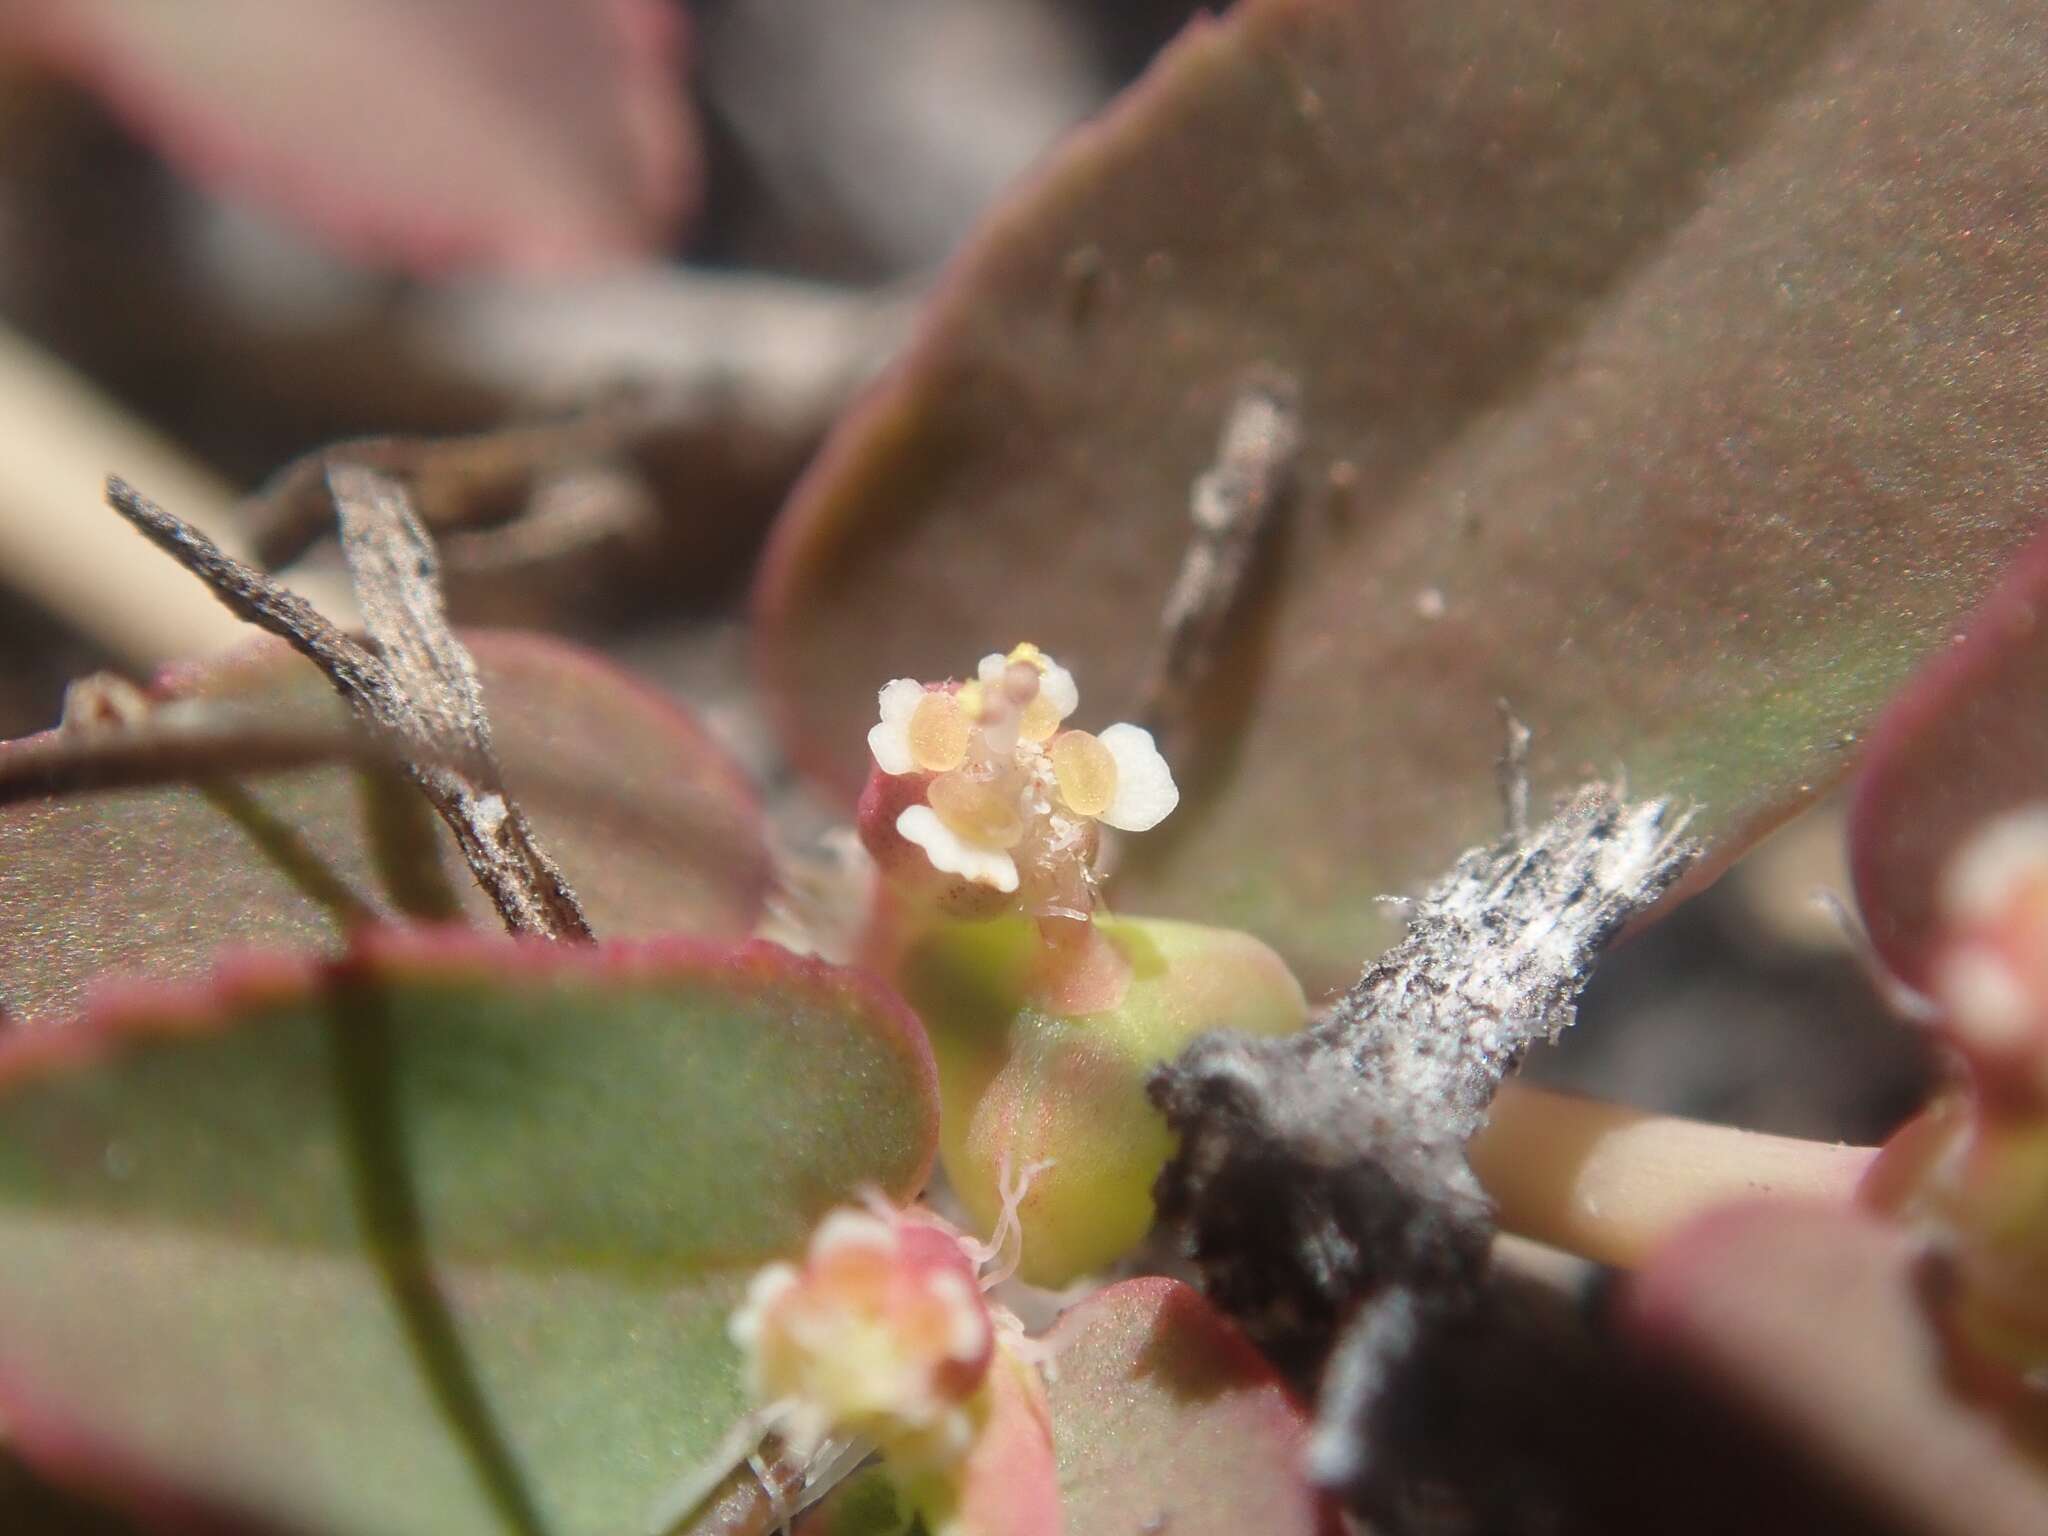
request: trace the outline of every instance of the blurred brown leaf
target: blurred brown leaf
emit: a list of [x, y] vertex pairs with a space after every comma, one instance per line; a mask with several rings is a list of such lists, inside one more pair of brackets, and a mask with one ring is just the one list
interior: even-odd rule
[[1631, 1300], [1636, 1326], [1651, 1344], [1691, 1364], [1723, 1393], [1818, 1460], [1887, 1519], [1884, 1528], [1946, 1536], [2019, 1536], [2048, 1528], [2048, 1469], [2029, 1460], [2022, 1443], [1983, 1405], [1969, 1401], [1946, 1375], [1941, 1338], [1925, 1303], [1918, 1262], [1923, 1247], [1911, 1232], [1852, 1210], [1779, 1203], [1736, 1206], [1709, 1215], [1672, 1243], [1639, 1279]]
[[1877, 706], [1988, 586], [2048, 493], [2043, 155], [2048, 153], [2048, 37], [2024, 8], [1933, 0], [1356, 4], [1343, 0], [1245, 0], [1222, 22], [1200, 23], [989, 221], [956, 266], [909, 361], [841, 429], [779, 527], [760, 595], [766, 657], [798, 755], [823, 779], [850, 789], [880, 682], [943, 675], [1028, 636], [1076, 669], [1089, 726], [1128, 707], [1187, 537], [1186, 493], [1246, 372], [1276, 366], [1302, 381], [1302, 503], [1194, 724], [1209, 750], [1183, 767], [1188, 803], [1128, 859], [1118, 898], [1131, 906], [1253, 928], [1330, 982], [1393, 932], [1379, 895], [1409, 888], [1497, 830], [1498, 697], [1533, 727], [1537, 796], [1625, 768], [1637, 793], [1693, 798], [1723, 859], [1829, 782]]
[[698, 147], [681, 91], [680, 12], [659, 0], [475, 0], [420, 6], [404, 0], [185, 0], [169, 7], [152, 0], [8, 0], [0, 5], [0, 43], [94, 86], [158, 151], [204, 182], [287, 213], [358, 258], [424, 269], [469, 265], [554, 269], [643, 251], [664, 237], [696, 196]]

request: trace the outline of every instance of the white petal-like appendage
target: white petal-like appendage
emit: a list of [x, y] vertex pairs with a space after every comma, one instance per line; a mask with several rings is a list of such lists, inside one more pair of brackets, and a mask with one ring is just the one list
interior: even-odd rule
[[985, 687], [993, 689], [1001, 683], [1008, 665], [1007, 657], [1000, 653], [989, 653], [981, 658], [977, 666], [977, 678]]
[[1114, 797], [1098, 819], [1111, 827], [1132, 832], [1149, 830], [1165, 818], [1178, 804], [1179, 794], [1166, 761], [1159, 752], [1149, 731], [1134, 724], [1120, 723], [1106, 728], [1097, 738], [1116, 762], [1117, 779]]
[[947, 1354], [950, 1359], [970, 1363], [979, 1359], [989, 1349], [991, 1328], [987, 1306], [976, 1286], [961, 1272], [941, 1269], [931, 1273], [925, 1283], [928, 1291], [945, 1308], [948, 1332]]
[[774, 1263], [765, 1267], [753, 1277], [742, 1303], [729, 1320], [728, 1333], [735, 1344], [745, 1350], [753, 1350], [758, 1344], [765, 1315], [776, 1303], [799, 1283], [798, 1271], [788, 1263]]
[[907, 807], [897, 818], [896, 829], [906, 839], [922, 849], [935, 869], [986, 885], [1005, 893], [1014, 893], [1019, 887], [1019, 874], [1014, 859], [1006, 850], [981, 848], [958, 837], [928, 805], [920, 804]]
[[878, 696], [880, 722], [870, 729], [867, 739], [872, 755], [883, 773], [894, 776], [911, 773], [916, 768], [909, 740], [909, 723], [926, 691], [920, 682], [906, 678], [893, 680], [881, 689]]
[[1041, 679], [1041, 695], [1055, 708], [1060, 719], [1064, 720], [1072, 714], [1078, 705], [1078, 689], [1070, 671], [1059, 665], [1048, 656], [1044, 657], [1045, 669]]
[[811, 1259], [818, 1260], [844, 1250], [867, 1250], [883, 1253], [893, 1253], [899, 1245], [895, 1226], [865, 1210], [842, 1208], [829, 1213], [813, 1234], [808, 1252]]

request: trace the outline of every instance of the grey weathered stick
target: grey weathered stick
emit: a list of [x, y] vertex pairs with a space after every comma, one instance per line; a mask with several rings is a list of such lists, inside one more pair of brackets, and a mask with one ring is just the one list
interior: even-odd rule
[[351, 705], [361, 711], [377, 694], [376, 661], [309, 604], [262, 573], [225, 553], [207, 535], [156, 505], [118, 477], [108, 477], [108, 503], [129, 522], [203, 582], [225, 606], [242, 619], [283, 638], [320, 666]]
[[108, 502], [122, 515], [198, 577], [237, 615], [286, 640], [320, 667], [364, 726], [392, 743], [411, 777], [448, 824], [471, 871], [514, 934], [588, 940], [593, 936], [576, 899], [504, 793], [470, 659], [446, 625], [430, 545], [395, 484], [359, 470], [334, 487], [346, 528], [354, 528], [350, 561], [373, 641], [387, 653], [381, 657], [341, 632], [308, 604], [262, 573], [225, 554], [213, 542], [115, 477], [108, 480]]
[[1503, 1079], [1533, 1042], [1553, 1038], [1574, 1019], [1576, 999], [1604, 945], [1675, 882], [1699, 852], [1666, 800], [1629, 803], [1610, 785], [1583, 787], [1534, 830], [1467, 853], [1417, 904], [1405, 938], [1367, 971], [1324, 1021], [1291, 1039], [1209, 1035], [1156, 1075], [1150, 1089], [1180, 1143], [1156, 1190], [1161, 1216], [1186, 1228], [1207, 1290], [1290, 1368], [1307, 1377], [1328, 1359], [1311, 1467], [1323, 1482], [1357, 1489], [1372, 1475], [1370, 1418], [1418, 1338], [1471, 1303], [1483, 1279], [1494, 1225], [1465, 1153]]
[[1179, 723], [1190, 697], [1215, 661], [1218, 639], [1239, 598], [1260, 540], [1288, 493], [1301, 442], [1297, 386], [1291, 378], [1266, 370], [1249, 382], [1234, 401], [1221, 433], [1213, 466], [1195, 481], [1189, 502], [1193, 533], [1175, 582], [1162, 608], [1160, 640], [1134, 714], [1154, 732], [1167, 733]]
[[439, 559], [397, 482], [359, 465], [339, 464], [329, 468], [327, 479], [339, 519], [342, 549], [363, 610], [365, 627], [406, 706], [404, 724], [452, 753], [462, 770], [481, 778], [495, 777], [494, 758], [474, 662], [450, 628], [441, 594]]
[[508, 901], [517, 905], [522, 920], [553, 937], [593, 938], [579, 902], [519, 809], [505, 793], [473, 660], [447, 621], [433, 544], [397, 481], [361, 466], [337, 463], [327, 474], [340, 519], [342, 544], [370, 637], [378, 646], [399, 693], [410, 705], [415, 735], [424, 749], [454, 755], [455, 766], [416, 758], [415, 774], [448, 823], [484, 887], [506, 912]]

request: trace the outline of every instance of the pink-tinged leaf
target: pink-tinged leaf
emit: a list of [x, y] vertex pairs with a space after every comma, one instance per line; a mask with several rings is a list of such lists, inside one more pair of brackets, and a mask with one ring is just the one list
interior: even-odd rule
[[1536, 797], [1624, 768], [1637, 792], [1692, 798], [1721, 858], [1840, 774], [1851, 743], [1920, 658], [1945, 643], [2047, 506], [2048, 212], [2036, 170], [2048, 145], [2048, 31], [1960, 0], [1643, 5], [1634, 0], [1244, 0], [1219, 21], [1197, 23], [1100, 121], [1073, 137], [961, 253], [910, 356], [840, 428], [779, 524], [759, 594], [765, 662], [797, 755], [851, 798], [879, 684], [1032, 638], [1082, 680], [1082, 727], [1129, 712], [1189, 535], [1188, 499], [1234, 396], [1256, 368], [1293, 375], [1302, 395], [1301, 492], [1190, 724], [1182, 809], [1126, 855], [1120, 904], [1254, 931], [1299, 961], [1312, 984], [1345, 978], [1397, 925], [1380, 896], [1414, 886], [1498, 831], [1499, 698], [1533, 728]]
[[[681, 932], [728, 937], [750, 932], [763, 907], [770, 876], [759, 807], [745, 773], [687, 714], [590, 652], [537, 636], [487, 631], [470, 637], [508, 784], [579, 893], [599, 935], [615, 937]], [[224, 943], [332, 950], [341, 940], [335, 913], [292, 879], [199, 789], [180, 786], [76, 796], [0, 807], [0, 1005], [19, 1019], [49, 1018], [74, 1011], [94, 978], [108, 974], [167, 979], [203, 975]], [[246, 781], [242, 788], [261, 810], [365, 899], [378, 897], [368, 802], [357, 769], [328, 768]], [[165, 699], [204, 699], [278, 730], [304, 720], [332, 729], [346, 715], [323, 678], [279, 642], [264, 640], [228, 659], [174, 672], [157, 689]], [[441, 866], [473, 922], [494, 929], [499, 920], [470, 878], [444, 828], [429, 815], [417, 824], [437, 841]]]
[[[1008, 1348], [999, 1348], [987, 1381], [991, 1399], [989, 1415], [960, 1473], [957, 1518], [962, 1536], [1070, 1536], [1076, 1527], [1062, 1518], [1063, 1485], [1055, 1459], [1054, 1434], [1049, 1418], [1046, 1386], [1035, 1368], [1025, 1364]], [[934, 1529], [949, 1529], [942, 1516], [927, 1522]]]
[[1308, 1426], [1307, 1413], [1251, 1344], [1195, 1291], [1173, 1280], [1149, 1276], [1110, 1287], [1066, 1314], [1050, 1337], [1055, 1356], [1048, 1388], [1067, 1536], [1128, 1536], [1131, 1532], [1162, 1531], [1178, 1536], [1234, 1536], [1255, 1530], [1270, 1536], [1328, 1536], [1339, 1529], [1334, 1512], [1306, 1482], [1299, 1467]]
[[1939, 888], [1952, 857], [1972, 833], [2003, 812], [2048, 799], [2048, 553], [2048, 535], [2034, 540], [1986, 602], [1960, 626], [1955, 642], [1925, 665], [1877, 723], [1859, 774], [1849, 824], [1852, 873], [1861, 915], [1887, 964], [1906, 982], [1923, 989], [1929, 985]]
[[0, 2], [0, 45], [26, 52], [90, 84], [157, 149], [198, 179], [288, 214], [354, 256], [427, 270], [467, 264], [552, 269], [644, 251], [668, 233], [696, 194], [698, 149], [682, 90], [681, 11], [662, 0], [463, 0], [422, 5], [406, 0], [69, 0]]
[[[1964, 1396], [1950, 1373], [1921, 1268], [1922, 1245], [1910, 1231], [1843, 1207], [1774, 1204], [1733, 1206], [1707, 1216], [1673, 1241], [1637, 1280], [1630, 1309], [1635, 1326], [1651, 1345], [1688, 1363], [1802, 1454], [1818, 1458], [1890, 1528], [1947, 1536], [2025, 1536], [2048, 1529], [2048, 1460], [2031, 1460], [2021, 1428]], [[2048, 1423], [2035, 1423], [2033, 1457], [2048, 1454]]]
[[877, 982], [758, 943], [727, 951], [683, 942], [571, 947], [421, 932], [372, 934], [340, 962], [278, 957], [247, 961], [204, 985], [128, 989], [71, 1026], [0, 1045], [0, 1409], [14, 1444], [46, 1469], [154, 1510], [217, 1510], [329, 1536], [502, 1536], [509, 1528], [592, 1536], [653, 1529], [712, 1486], [749, 1447], [746, 1387], [726, 1322], [758, 1267], [797, 1252], [824, 1212], [871, 1188], [905, 1201], [925, 1182], [936, 1137], [935, 1069], [915, 1019]]

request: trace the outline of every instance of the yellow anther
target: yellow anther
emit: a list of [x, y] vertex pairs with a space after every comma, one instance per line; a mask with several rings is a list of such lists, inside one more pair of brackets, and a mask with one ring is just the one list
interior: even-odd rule
[[1042, 742], [1052, 737], [1059, 728], [1061, 717], [1056, 704], [1041, 692], [1030, 700], [1022, 709], [1020, 717], [1020, 733], [1025, 739], [1035, 742]]
[[1051, 744], [1050, 755], [1057, 786], [1062, 800], [1071, 812], [1084, 817], [1098, 816], [1111, 805], [1117, 786], [1117, 764], [1109, 751], [1093, 734], [1073, 729], [1062, 734]]
[[955, 696], [944, 692], [928, 692], [914, 710], [907, 727], [909, 747], [917, 768], [926, 772], [943, 773], [959, 767], [966, 759], [970, 723]]
[[984, 715], [984, 699], [982, 685], [977, 681], [967, 681], [953, 695], [959, 708], [968, 721], [979, 721]]
[[1039, 647], [1032, 642], [1022, 642], [1012, 649], [1005, 658], [1006, 662], [1013, 664], [1024, 663], [1031, 665], [1041, 672], [1046, 670], [1047, 664]]
[[1015, 788], [1002, 780], [978, 779], [958, 771], [945, 774], [932, 782], [927, 796], [933, 812], [956, 836], [986, 848], [1008, 849], [1017, 845], [1026, 829]]

